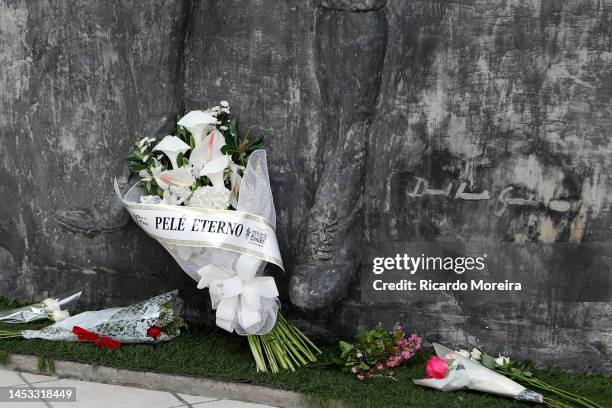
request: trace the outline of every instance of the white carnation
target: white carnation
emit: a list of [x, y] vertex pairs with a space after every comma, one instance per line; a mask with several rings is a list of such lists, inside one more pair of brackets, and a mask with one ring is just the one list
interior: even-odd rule
[[188, 206], [223, 210], [228, 208], [230, 204], [230, 199], [231, 191], [224, 187], [204, 186], [196, 189], [193, 193], [189, 201]]

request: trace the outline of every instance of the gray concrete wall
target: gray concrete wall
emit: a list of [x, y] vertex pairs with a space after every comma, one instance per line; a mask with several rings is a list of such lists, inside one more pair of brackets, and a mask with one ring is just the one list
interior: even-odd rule
[[[612, 217], [612, 146], [609, 135], [612, 123], [612, 2], [589, 0], [553, 1], [404, 1], [400, 0], [236, 1], [71, 1], [4, 1], [0, 2], [0, 293], [18, 299], [83, 287], [87, 308], [127, 303], [167, 289], [180, 288], [192, 320], [212, 322], [207, 298], [156, 243], [137, 228], [113, 199], [111, 178], [127, 176], [125, 159], [132, 141], [143, 135], [162, 135], [172, 126], [175, 113], [228, 100], [244, 125], [256, 124], [265, 133], [278, 218], [278, 233], [288, 275], [276, 275], [287, 311], [312, 331], [329, 336], [350, 335], [379, 321], [390, 324], [400, 319], [430, 340], [477, 344], [547, 364], [573, 368], [612, 370], [612, 305], [608, 303], [481, 303], [452, 295], [440, 302], [362, 303], [359, 280], [364, 245], [380, 241], [460, 243], [468, 247], [508, 243], [536, 245], [543, 255], [535, 259], [550, 276], [572, 259], [568, 273], [589, 279], [596, 258], [597, 276], [610, 276]], [[420, 176], [433, 189], [452, 188], [449, 196], [413, 195]], [[530, 198], [539, 205], [502, 205], [501, 193]], [[462, 182], [466, 192], [490, 192], [479, 200], [454, 199]], [[569, 291], [577, 282], [559, 278], [555, 287]]]

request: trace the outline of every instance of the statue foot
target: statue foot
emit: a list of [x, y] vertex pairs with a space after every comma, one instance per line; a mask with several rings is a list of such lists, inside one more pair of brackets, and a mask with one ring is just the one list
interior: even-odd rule
[[315, 310], [325, 308], [330, 306], [342, 299], [346, 295], [353, 276], [354, 267], [353, 263], [348, 261], [343, 263], [325, 262], [297, 266], [294, 271], [290, 280], [290, 290], [289, 295], [292, 303], [302, 309], [307, 310]]
[[309, 226], [306, 248], [292, 273], [289, 285], [289, 295], [293, 304], [305, 310], [313, 310], [326, 308], [336, 303], [348, 294], [348, 289], [356, 273], [355, 241], [358, 236], [357, 214], [359, 206], [350, 209], [345, 206], [338, 207], [337, 202], [321, 204], [313, 211]]

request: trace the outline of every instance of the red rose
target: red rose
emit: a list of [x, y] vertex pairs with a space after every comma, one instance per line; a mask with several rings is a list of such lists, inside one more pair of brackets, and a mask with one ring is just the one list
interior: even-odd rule
[[153, 326], [151, 327], [149, 327], [147, 331], [147, 336], [156, 339], [161, 333], [161, 329], [157, 327]]
[[426, 364], [425, 372], [426, 378], [443, 379], [448, 372], [448, 364], [446, 360], [442, 359], [437, 356], [434, 356], [428, 360]]

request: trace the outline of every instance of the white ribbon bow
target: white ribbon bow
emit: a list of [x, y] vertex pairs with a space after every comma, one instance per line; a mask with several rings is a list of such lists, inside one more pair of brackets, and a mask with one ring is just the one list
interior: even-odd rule
[[212, 306], [216, 311], [216, 325], [230, 332], [234, 331], [237, 322], [248, 332], [255, 334], [258, 330], [256, 326], [262, 322], [262, 314], [266, 312], [264, 303], [261, 298], [268, 299], [275, 299], [279, 294], [273, 277], [255, 277], [262, 261], [256, 258], [242, 254], [238, 258], [232, 270], [223, 267], [215, 264], [210, 264], [198, 270], [198, 274], [201, 278], [197, 286], [199, 290], [209, 286]]

